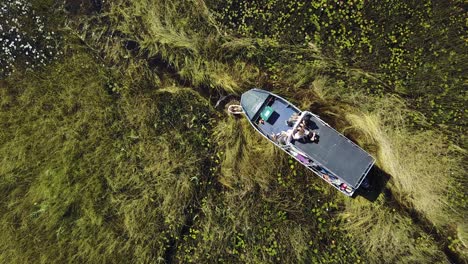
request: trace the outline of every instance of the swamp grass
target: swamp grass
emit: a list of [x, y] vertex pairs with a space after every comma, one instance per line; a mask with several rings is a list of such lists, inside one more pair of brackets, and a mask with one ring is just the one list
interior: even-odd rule
[[[206, 263], [219, 261], [231, 263], [236, 262], [263, 263], [287, 262], [292, 259], [301, 262], [315, 262], [358, 261], [363, 257], [347, 238], [346, 230], [339, 228], [340, 219], [337, 215], [338, 204], [334, 201], [335, 195], [329, 186], [321, 187], [319, 181], [292, 159], [272, 145], [264, 146], [267, 141], [250, 128], [250, 124], [246, 120], [226, 116], [226, 120], [219, 121], [213, 128], [213, 133], [217, 147], [214, 159], [219, 165], [216, 176], [221, 192], [212, 192], [202, 202], [200, 219], [195, 222], [179, 247], [179, 254], [175, 257], [182, 262]], [[320, 241], [330, 241], [331, 245], [325, 245]]]
[[[440, 230], [436, 232], [449, 232], [455, 226], [462, 228], [465, 224], [465, 205], [459, 204], [463, 199], [463, 192], [458, 189], [459, 184], [464, 184], [462, 163], [464, 152], [452, 145], [447, 137], [434, 131], [413, 131], [405, 122], [405, 117], [412, 111], [405, 107], [401, 98], [389, 96], [382, 98], [360, 95], [345, 95], [331, 91], [326, 92], [326, 80], [316, 81], [313, 90], [317, 88], [322, 100], [333, 101], [340, 97], [345, 99], [340, 109], [331, 108], [333, 115], [346, 117], [344, 122], [337, 122], [344, 134], [352, 137], [362, 146], [366, 147], [377, 160], [376, 165], [391, 176], [387, 186], [390, 193], [383, 193], [373, 203], [361, 197], [345, 202], [346, 206], [342, 213], [349, 231], [357, 235], [363, 247], [369, 254], [369, 261], [378, 262], [379, 258], [384, 258], [390, 262], [445, 262], [449, 260], [441, 256], [435, 239], [426, 233], [428, 228]], [[361, 106], [360, 110], [353, 108], [349, 104], [357, 104], [356, 100]], [[452, 197], [455, 194], [462, 195], [454, 204]], [[415, 225], [416, 222], [423, 222], [422, 226]], [[402, 212], [402, 207], [409, 208]], [[399, 254], [393, 254], [400, 249]], [[349, 99], [347, 107], [345, 103]]]
[[467, 36], [466, 31], [466, 2], [454, 0], [439, 2], [429, 1], [389, 1], [369, 2], [360, 0], [347, 2], [324, 0], [319, 1], [233, 0], [223, 2], [207, 0], [208, 6], [213, 9], [213, 15], [223, 26], [222, 28], [232, 33], [251, 38], [271, 38], [283, 43], [293, 44], [297, 46], [306, 46], [312, 44], [318, 46], [326, 56], [340, 60], [343, 65], [377, 74], [383, 81], [363, 88], [371, 93], [396, 93], [405, 98], [414, 108], [425, 114], [431, 124], [437, 125], [444, 124], [457, 133], [463, 132], [466, 125], [466, 111], [463, 106], [466, 95], [466, 83], [461, 74], [467, 70], [466, 63]]
[[[104, 262], [127, 261], [148, 262], [163, 256], [170, 245], [169, 239], [178, 235], [201, 188], [208, 181], [204, 177], [206, 127], [210, 112], [207, 102], [189, 89], [173, 88], [143, 92], [130, 98], [117, 99], [109, 94], [107, 86], [110, 77], [107, 71], [86, 54], [80, 54], [69, 57], [67, 61], [51, 65], [38, 75], [15, 75], [8, 81], [2, 84], [2, 143], [1, 190], [6, 199], [2, 203], [2, 262], [15, 263], [35, 262], [38, 258], [43, 262], [63, 262], [70, 261], [100, 263]], [[175, 116], [184, 118], [184, 122], [168, 124], [160, 128], [156, 124], [165, 124], [160, 120], [173, 120]], [[189, 127], [191, 132], [182, 137], [181, 132]], [[175, 104], [181, 104], [178, 109], [171, 108]], [[153, 102], [168, 102], [159, 104]]]
[[[0, 261], [9, 263], [42, 262], [146, 262], [309, 263], [369, 262], [374, 263], [446, 263], [454, 259], [447, 252], [454, 254], [462, 261], [466, 260], [466, 194], [463, 190], [467, 183], [461, 162], [467, 153], [441, 133], [445, 127], [432, 128], [429, 117], [410, 109], [405, 98], [387, 93], [373, 93], [369, 88], [389, 85], [385, 76], [351, 66], [321, 51], [323, 47], [312, 44], [285, 43], [280, 36], [242, 36], [246, 31], [225, 30], [226, 25], [219, 22], [215, 10], [201, 1], [176, 2], [122, 1], [104, 4], [99, 12], [91, 10], [70, 13], [64, 30], [65, 58], [41, 70], [19, 72], [1, 82], [0, 189], [5, 198], [0, 204], [1, 247]], [[255, 85], [268, 88], [289, 99], [302, 109], [312, 110], [375, 156], [381, 169], [391, 176], [384, 192], [373, 203], [361, 197], [348, 199], [298, 164], [255, 132], [245, 120], [214, 112], [208, 101], [220, 93], [240, 93]], [[129, 40], [138, 44], [129, 50]]]

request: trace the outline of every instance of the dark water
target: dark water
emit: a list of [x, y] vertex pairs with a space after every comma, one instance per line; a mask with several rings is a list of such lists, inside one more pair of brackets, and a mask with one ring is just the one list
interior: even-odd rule
[[56, 30], [57, 26], [51, 23], [53, 19], [44, 15], [44, 13], [38, 11], [29, 1], [21, 0], [15, 1], [7, 1], [0, 4], [0, 78], [5, 77], [16, 71], [20, 71], [37, 68], [45, 65], [60, 54], [59, 48], [60, 38]]

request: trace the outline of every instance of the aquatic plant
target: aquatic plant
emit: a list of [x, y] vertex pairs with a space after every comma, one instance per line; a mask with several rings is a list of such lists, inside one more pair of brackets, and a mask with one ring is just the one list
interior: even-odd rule
[[[461, 109], [443, 116], [438, 107], [447, 98], [454, 98], [453, 107], [464, 101], [455, 92], [460, 86], [464, 46], [456, 39], [454, 48], [447, 44], [448, 36], [458, 37], [463, 15], [459, 12], [461, 1], [446, 2], [356, 1], [197, 1], [65, 1], [66, 27], [58, 31], [47, 26], [53, 17], [42, 16], [51, 0], [19, 1], [42, 17], [45, 31], [51, 30], [64, 39], [65, 58], [48, 65], [20, 71], [20, 62], [0, 83], [0, 165], [0, 263], [46, 262], [51, 263], [77, 262], [96, 263], [116, 262], [247, 263], [381, 263], [386, 261], [394, 263], [463, 262], [466, 258], [466, 174], [462, 162], [467, 152], [458, 143], [464, 140], [456, 131], [463, 128]], [[246, 120], [229, 116], [211, 106], [221, 93], [239, 93], [253, 86], [264, 87], [289, 99], [301, 108], [313, 111], [375, 156], [380, 167], [370, 174], [382, 189], [374, 201], [360, 197], [348, 199], [273, 146], [252, 129]], [[455, 128], [431, 124], [431, 115], [435, 113]], [[422, 27], [438, 39], [440, 46], [432, 42], [419, 42], [426, 33]], [[435, 89], [439, 81], [450, 88]], [[419, 88], [416, 76], [427, 85]], [[450, 19], [450, 29], [442, 26]]]
[[35, 9], [30, 1], [20, 0], [14, 1], [3, 1], [0, 5], [0, 69], [1, 67], [0, 77], [6, 77], [16, 70], [33, 69], [45, 65], [52, 60], [57, 58], [60, 53], [59, 48], [59, 37], [46, 17]]

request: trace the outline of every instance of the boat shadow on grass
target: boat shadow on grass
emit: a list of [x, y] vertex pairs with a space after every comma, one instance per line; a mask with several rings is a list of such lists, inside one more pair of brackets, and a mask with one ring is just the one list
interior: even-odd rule
[[390, 178], [390, 175], [377, 166], [375, 164], [367, 176], [367, 180], [370, 186], [367, 188], [362, 187], [357, 190], [353, 197], [361, 196], [370, 201], [370, 202], [374, 202], [378, 198], [380, 194], [384, 193], [385, 188]]

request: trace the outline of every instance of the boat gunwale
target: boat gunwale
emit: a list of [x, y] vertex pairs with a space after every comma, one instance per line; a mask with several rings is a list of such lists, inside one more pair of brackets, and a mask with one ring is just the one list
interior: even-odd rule
[[[250, 124], [264, 137], [279, 148], [292, 157], [326, 182], [342, 193], [350, 197], [354, 195], [355, 191], [357, 191], [376, 161], [374, 157], [368, 153], [358, 145], [354, 142], [336, 130], [323, 120], [317, 115], [309, 111], [302, 111], [292, 103], [280, 96], [265, 90], [254, 88], [248, 91], [255, 91], [268, 94], [269, 95], [261, 105], [256, 113], [251, 117], [244, 113], [246, 116]], [[302, 149], [292, 144], [288, 141], [286, 145], [281, 145], [272, 140], [271, 138], [258, 128], [254, 121], [260, 115], [261, 111], [269, 101], [270, 96], [280, 99], [295, 110], [300, 113], [301, 119], [307, 114], [309, 114], [313, 116], [324, 125], [331, 129], [336, 133], [363, 151], [372, 158], [372, 162], [369, 163], [363, 173], [361, 174], [360, 179], [356, 185], [357, 187], [353, 186], [346, 181], [340, 176], [327, 167], [323, 165], [319, 162], [312, 158], [307, 154], [306, 157], [312, 160], [347, 184], [349, 186], [353, 188], [351, 192], [346, 192], [345, 190], [341, 190], [340, 187], [323, 178], [318, 171], [316, 171], [306, 164], [305, 164], [295, 156], [290, 153], [287, 149], [288, 148], [293, 151], [302, 153], [306, 154]], [[293, 129], [297, 127], [300, 122], [296, 122], [293, 127]], [[242, 106], [242, 99], [241, 104]]]

